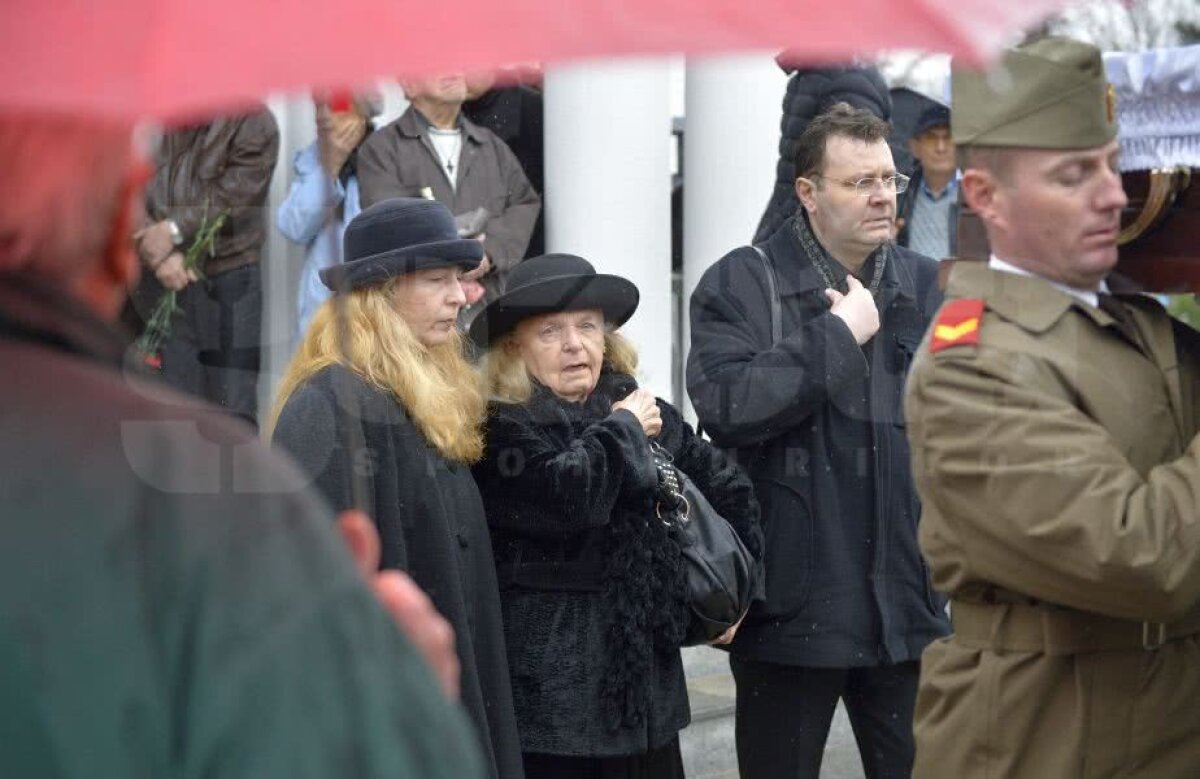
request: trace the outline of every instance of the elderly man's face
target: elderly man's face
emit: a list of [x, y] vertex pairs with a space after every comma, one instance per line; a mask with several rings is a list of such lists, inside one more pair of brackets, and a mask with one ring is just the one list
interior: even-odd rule
[[464, 73], [451, 73], [434, 76], [404, 80], [402, 84], [406, 95], [411, 102], [420, 99], [436, 102], [460, 104], [467, 99], [467, 83]]
[[909, 145], [910, 151], [920, 162], [923, 170], [928, 174], [947, 176], [952, 175], [956, 167], [955, 148], [949, 127], [943, 125], [928, 129], [910, 140]]
[[991, 229], [994, 250], [1001, 259], [1013, 262], [1045, 278], [1083, 289], [1095, 289], [1118, 261], [1117, 242], [1122, 208], [1127, 204], [1118, 166], [1118, 145], [1115, 140], [1099, 148], [1079, 150], [1022, 149], [1009, 151], [1004, 173], [970, 170], [969, 199]]
[[[807, 211], [814, 230], [824, 246], [836, 256], [849, 255], [864, 256], [893, 237], [896, 208], [896, 190], [883, 181], [897, 173], [887, 141], [867, 142], [844, 136], [834, 135], [827, 139], [822, 171], [809, 177], [798, 179], [797, 194]], [[863, 179], [876, 179], [875, 185], [862, 192], [857, 191], [853, 183]]]

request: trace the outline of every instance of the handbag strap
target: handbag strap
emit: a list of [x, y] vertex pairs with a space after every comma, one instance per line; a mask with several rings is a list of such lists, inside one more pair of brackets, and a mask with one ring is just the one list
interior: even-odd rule
[[682, 493], [682, 486], [679, 472], [670, 453], [655, 441], [651, 440], [650, 449], [657, 473], [658, 483], [655, 494], [655, 508], [658, 518], [667, 524], [679, 517], [681, 511], [686, 522], [686, 506], [687, 502]]
[[768, 289], [771, 338], [772, 347], [782, 340], [782, 324], [781, 299], [778, 290], [776, 276], [772, 263], [760, 245], [752, 244], [751, 246], [759, 257], [765, 271], [765, 276]]
[[[782, 340], [782, 324], [781, 299], [778, 292], [776, 276], [772, 263], [760, 245], [751, 243], [750, 247], [757, 253], [765, 272], [765, 277], [768, 290], [768, 306], [770, 321], [771, 345], [773, 346]], [[697, 436], [704, 436], [704, 431], [701, 423], [697, 421], [696, 432]]]

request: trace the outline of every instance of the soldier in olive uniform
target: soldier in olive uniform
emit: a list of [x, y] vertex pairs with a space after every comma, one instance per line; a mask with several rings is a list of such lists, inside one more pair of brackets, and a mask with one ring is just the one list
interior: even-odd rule
[[925, 651], [916, 711], [917, 777], [1200, 777], [1200, 440], [1197, 436], [1200, 363], [1196, 333], [1176, 324], [1150, 296], [1110, 294], [1104, 279], [1116, 263], [1119, 218], [1126, 201], [1117, 164], [1113, 100], [1097, 49], [1071, 40], [1046, 39], [1006, 53], [1001, 74], [953, 72], [953, 134], [963, 153], [963, 195], [986, 225], [993, 253], [988, 263], [959, 263], [950, 279], [947, 299], [913, 364], [906, 405], [915, 477], [924, 507], [919, 538], [938, 588], [951, 594], [955, 634]]

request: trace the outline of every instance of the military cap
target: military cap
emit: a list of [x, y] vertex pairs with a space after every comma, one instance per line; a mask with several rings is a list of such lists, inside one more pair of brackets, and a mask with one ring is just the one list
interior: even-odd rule
[[952, 70], [952, 133], [957, 145], [1071, 149], [1093, 148], [1106, 144], [1116, 136], [1115, 97], [1107, 81], [1100, 51], [1091, 45], [1064, 37], [1047, 37], [1030, 44], [1007, 50], [998, 64], [988, 71], [974, 71], [954, 66]]

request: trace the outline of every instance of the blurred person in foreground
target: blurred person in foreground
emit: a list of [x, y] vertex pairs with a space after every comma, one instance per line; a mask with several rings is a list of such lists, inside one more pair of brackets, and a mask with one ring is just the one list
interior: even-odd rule
[[[576, 255], [553, 254], [526, 260], [513, 273], [508, 291], [485, 309], [472, 325], [471, 338], [484, 350], [492, 398], [487, 426], [487, 448], [475, 471], [486, 506], [500, 578], [505, 629], [526, 774], [529, 779], [621, 778], [670, 779], [683, 776], [678, 733], [690, 721], [680, 648], [689, 613], [680, 551], [655, 513], [658, 479], [650, 442], [660, 445], [730, 524], [756, 559], [761, 559], [762, 539], [751, 485], [739, 468], [692, 431], [676, 409], [636, 384], [636, 351], [616, 330], [634, 313], [640, 297], [634, 284], [621, 277], [596, 273], [591, 264]], [[717, 641], [727, 644], [736, 631], [736, 624]]]
[[923, 502], [920, 540], [938, 590], [950, 593], [954, 633], [925, 651], [915, 715], [918, 777], [1145, 777], [1183, 779], [1200, 775], [1200, 363], [1198, 336], [1145, 294], [1113, 294], [1106, 281], [1117, 262], [1121, 211], [1127, 203], [1118, 162], [1114, 101], [1098, 49], [1070, 39], [1048, 38], [1004, 53], [999, 74], [952, 68], [953, 130], [962, 160], [964, 201], [982, 218], [993, 253], [987, 262], [958, 262], [950, 276], [947, 299], [914, 363], [906, 400], [914, 473]]
[[468, 721], [452, 706], [387, 611], [436, 665], [448, 691], [457, 686], [450, 630], [410, 581], [398, 574], [374, 574], [379, 540], [362, 514], [347, 513], [336, 526], [330, 509], [303, 485], [297, 469], [259, 445], [253, 431], [212, 407], [122, 370], [127, 341], [112, 327], [139, 266], [129, 235], [141, 219], [142, 173], [127, 124], [5, 111], [0, 114], [0, 155], [7, 161], [0, 179], [0, 358], [7, 375], [0, 389], [0, 495], [5, 506], [0, 528], [0, 754], [0, 776], [301, 776], [440, 777], [481, 776]]
[[[482, 456], [485, 401], [480, 376], [466, 360], [456, 320], [464, 299], [461, 277], [479, 264], [484, 249], [478, 241], [458, 236], [451, 213], [437, 201], [396, 197], [369, 206], [350, 223], [345, 234], [345, 262], [321, 271], [321, 279], [336, 295], [321, 306], [284, 375], [268, 429], [274, 444], [292, 454], [328, 501], [338, 509], [353, 506], [357, 479], [365, 489], [364, 498], [381, 536], [382, 568], [407, 571], [454, 628], [461, 667], [463, 704], [473, 720], [492, 778], [520, 779], [521, 767], [494, 563], [483, 506], [469, 467]], [[348, 442], [359, 442], [362, 448], [348, 455]]]
[[314, 101], [317, 135], [316, 141], [295, 153], [293, 176], [288, 195], [278, 209], [275, 222], [280, 232], [292, 242], [305, 247], [305, 258], [300, 276], [297, 299], [297, 319], [294, 343], [298, 344], [317, 309], [331, 294], [319, 278], [319, 271], [341, 261], [342, 239], [346, 226], [361, 210], [357, 172], [357, 150], [373, 129], [372, 119], [379, 111], [371, 96], [337, 93], [318, 96]]

